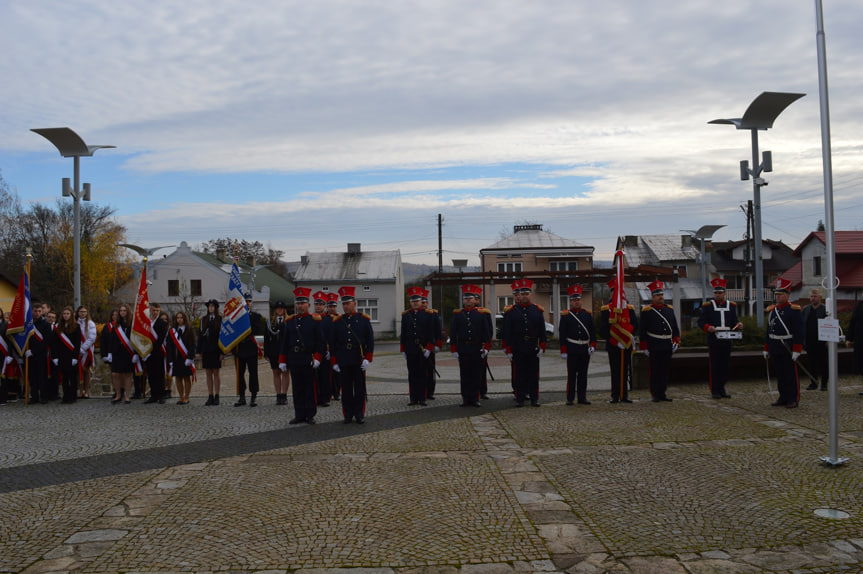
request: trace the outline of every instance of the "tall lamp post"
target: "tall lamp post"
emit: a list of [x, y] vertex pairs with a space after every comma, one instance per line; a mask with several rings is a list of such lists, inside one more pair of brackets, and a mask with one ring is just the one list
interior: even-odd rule
[[74, 290], [74, 305], [76, 309], [81, 305], [80, 265], [80, 200], [90, 201], [90, 183], [84, 183], [82, 190], [80, 182], [80, 156], [90, 157], [99, 149], [117, 147], [112, 145], [104, 145], [88, 146], [79, 135], [66, 126], [61, 128], [52, 128], [32, 129], [30, 130], [48, 139], [58, 150], [62, 157], [73, 157], [74, 163], [74, 187], [71, 186], [69, 178], [62, 178], [62, 196], [72, 196], [74, 202], [73, 229]]
[[694, 238], [699, 239], [700, 245], [700, 250], [702, 286], [702, 302], [707, 302], [707, 282], [706, 259], [706, 242], [710, 240], [715, 232], [726, 225], [705, 225], [696, 230], [682, 230], [691, 234]]
[[763, 161], [759, 164], [758, 131], [770, 129], [780, 113], [792, 103], [805, 95], [800, 93], [764, 92], [753, 100], [741, 118], [721, 119], [711, 120], [709, 124], [726, 124], [733, 125], [740, 130], [746, 129], [751, 131], [752, 151], [752, 169], [749, 168], [749, 162], [745, 160], [740, 163], [741, 180], [748, 180], [752, 175], [754, 200], [753, 205], [754, 250], [757, 323], [759, 327], [764, 327], [764, 295], [762, 249], [760, 188], [768, 184], [761, 176], [761, 172], [772, 172], [772, 156], [770, 152], [764, 151]]

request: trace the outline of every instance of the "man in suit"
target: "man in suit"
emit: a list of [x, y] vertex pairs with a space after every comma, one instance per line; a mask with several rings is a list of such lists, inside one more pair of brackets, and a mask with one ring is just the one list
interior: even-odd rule
[[167, 321], [159, 318], [161, 311], [159, 303], [150, 303], [149, 307], [152, 333], [155, 338], [152, 344], [152, 352], [142, 360], [146, 363], [147, 377], [150, 388], [150, 396], [144, 404], [165, 403], [166, 349], [166, 338], [168, 331]]
[[809, 298], [810, 304], [803, 308], [802, 313], [803, 324], [805, 331], [805, 347], [808, 357], [809, 371], [812, 378], [806, 390], [815, 390], [819, 388], [818, 379], [820, 375], [820, 389], [825, 392], [828, 388], [828, 378], [829, 380], [827, 345], [826, 341], [818, 340], [818, 320], [827, 318], [827, 311], [822, 299], [822, 295], [820, 289], [815, 288], [811, 290]]

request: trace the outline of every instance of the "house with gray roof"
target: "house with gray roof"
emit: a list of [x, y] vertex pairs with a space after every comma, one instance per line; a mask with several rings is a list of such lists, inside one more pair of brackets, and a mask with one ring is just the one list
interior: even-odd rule
[[357, 310], [370, 316], [376, 338], [393, 338], [399, 336], [401, 315], [404, 310], [404, 283], [400, 251], [362, 251], [360, 243], [348, 243], [346, 252], [309, 252], [301, 257], [300, 265], [294, 275], [294, 281], [297, 286], [310, 288], [313, 293], [319, 290], [326, 292], [337, 292], [341, 286], [352, 286], [356, 287]]

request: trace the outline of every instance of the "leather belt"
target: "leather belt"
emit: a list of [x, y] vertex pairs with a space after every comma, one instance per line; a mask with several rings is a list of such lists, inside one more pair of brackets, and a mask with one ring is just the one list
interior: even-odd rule
[[590, 341], [588, 340], [579, 340], [568, 338], [567, 337], [567, 341], [570, 343], [582, 345], [586, 345], [590, 343]]
[[673, 338], [674, 337], [670, 334], [657, 334], [649, 332], [647, 332], [647, 335], [656, 339], [669, 340]]

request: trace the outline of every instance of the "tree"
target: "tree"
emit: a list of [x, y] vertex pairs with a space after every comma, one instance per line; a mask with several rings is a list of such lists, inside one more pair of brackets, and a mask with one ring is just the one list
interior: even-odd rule
[[821, 232], [827, 231], [825, 225], [822, 220], [819, 219], [816, 227], [816, 231]]
[[236, 245], [239, 261], [248, 265], [268, 265], [272, 271], [283, 277], [287, 277], [287, 266], [281, 261], [284, 251], [273, 249], [270, 243], [266, 247], [259, 241], [250, 242], [244, 239], [220, 238], [205, 242], [200, 245], [200, 251], [207, 254], [215, 255], [223, 249], [227, 257], [233, 258]]

